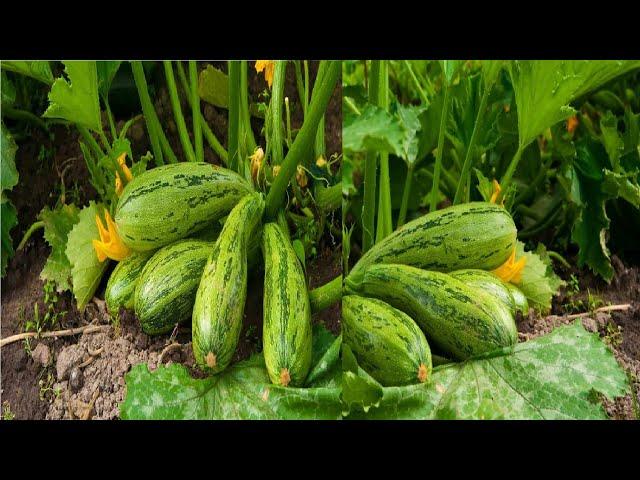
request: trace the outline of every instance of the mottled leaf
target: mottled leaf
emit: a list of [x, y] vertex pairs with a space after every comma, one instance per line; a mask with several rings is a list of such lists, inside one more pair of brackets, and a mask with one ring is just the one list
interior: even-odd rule
[[45, 281], [54, 281], [58, 292], [72, 289], [69, 280], [72, 275], [72, 266], [65, 252], [67, 245], [68, 234], [79, 220], [78, 213], [78, 208], [72, 204], [70, 205], [63, 205], [59, 208], [55, 210], [51, 210], [46, 206], [39, 215], [40, 220], [44, 221], [44, 237], [51, 248], [51, 252], [41, 273], [40, 278]]
[[524, 245], [521, 241], [517, 241], [516, 252], [516, 259], [519, 260], [522, 256], [526, 257], [526, 263], [522, 273], [521, 281], [517, 285], [520, 290], [525, 294], [529, 302], [530, 306], [541, 312], [545, 313], [550, 310], [552, 298], [557, 293], [560, 286], [564, 283], [555, 273], [550, 262], [544, 260], [537, 252], [525, 252]]
[[60, 118], [84, 126], [96, 132], [102, 131], [98, 92], [98, 79], [95, 61], [69, 61], [64, 63], [68, 80], [63, 77], [57, 78], [53, 84], [49, 93], [50, 105], [42, 116], [49, 118]]
[[15, 155], [17, 150], [17, 146], [10, 132], [5, 126], [3, 122], [0, 122], [0, 160], [1, 164], [0, 171], [1, 176], [0, 181], [0, 191], [11, 190], [18, 182], [18, 172], [15, 163]]
[[78, 221], [69, 233], [65, 253], [72, 267], [73, 292], [77, 302], [78, 310], [83, 311], [86, 305], [92, 298], [110, 261], [99, 262], [92, 243], [92, 239], [99, 239], [99, 234], [96, 222], [96, 214], [103, 218], [103, 206], [92, 201], [89, 205], [81, 210], [78, 215]]
[[120, 61], [97, 61], [96, 64], [99, 94], [106, 98], [109, 92], [113, 80], [122, 62]]
[[2, 60], [1, 64], [1, 68], [11, 71], [33, 78], [49, 85], [53, 83], [53, 75], [48, 61], [18, 61]]
[[387, 152], [401, 157], [403, 148], [404, 131], [398, 119], [385, 110], [373, 105], [367, 105], [359, 116], [350, 116], [345, 119], [342, 135], [343, 141], [343, 149], [347, 152], [360, 152], [364, 151], [381, 152]]

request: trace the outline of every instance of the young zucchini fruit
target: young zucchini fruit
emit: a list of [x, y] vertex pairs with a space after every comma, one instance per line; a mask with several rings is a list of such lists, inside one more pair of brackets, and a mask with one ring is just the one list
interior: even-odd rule
[[210, 242], [186, 239], [164, 247], [157, 251], [148, 261], [142, 271], [135, 289], [134, 305], [135, 311], [145, 333], [152, 335], [170, 332], [177, 323], [183, 323], [191, 318], [196, 293], [204, 267], [210, 254], [213, 250], [214, 244]]
[[120, 308], [132, 309], [134, 305], [134, 292], [141, 273], [148, 260], [153, 254], [153, 252], [132, 253], [132, 254], [117, 264], [110, 276], [105, 291], [105, 300], [108, 311], [113, 320], [118, 318]]
[[180, 239], [187, 238], [228, 213], [239, 200], [251, 191], [249, 183], [233, 171], [207, 163], [181, 162], [151, 169], [135, 177], [127, 184], [117, 204], [115, 219], [119, 234], [125, 244], [134, 251], [143, 251], [156, 249]]
[[408, 265], [434, 271], [448, 272], [465, 268], [474, 268], [491, 270], [503, 264], [512, 252], [516, 241], [516, 227], [509, 213], [502, 207], [486, 202], [474, 202], [453, 206], [424, 215], [406, 224], [375, 245], [362, 256], [348, 276], [356, 283], [361, 279], [363, 271], [367, 266], [388, 263]]
[[231, 361], [237, 345], [242, 325], [247, 285], [247, 254], [249, 238], [257, 233], [264, 208], [264, 201], [261, 194], [253, 193], [242, 198], [229, 215], [207, 262], [200, 280], [193, 309], [192, 326], [192, 344], [196, 363], [205, 372], [215, 374], [225, 369]]
[[342, 298], [342, 329], [344, 342], [349, 345], [363, 369], [384, 386], [404, 385], [427, 381], [431, 377], [432, 361], [430, 348], [425, 336], [418, 326], [408, 315], [378, 299], [361, 297], [356, 295], [347, 295]]
[[528, 299], [524, 293], [516, 286], [510, 283], [506, 283], [506, 286], [510, 292], [514, 301], [515, 310], [520, 312], [524, 316], [528, 315], [529, 309]]
[[490, 294], [507, 306], [514, 316], [516, 312], [516, 306], [512, 295], [506, 283], [492, 273], [487, 271], [476, 269], [464, 269], [449, 273], [452, 276], [460, 280], [467, 285], [481, 289]]
[[272, 383], [284, 386], [302, 386], [309, 371], [312, 357], [312, 338], [311, 311], [304, 272], [287, 235], [282, 230], [277, 223], [269, 223], [264, 226], [262, 246], [265, 263], [263, 309], [263, 352], [268, 373]]
[[426, 335], [443, 353], [451, 355], [455, 360], [463, 360], [490, 352], [497, 349], [515, 345], [517, 341], [517, 332], [515, 322], [509, 310], [502, 302], [480, 289], [468, 286], [461, 281], [447, 274], [423, 270], [411, 266], [391, 264], [387, 265], [373, 265], [365, 269], [360, 283], [356, 284], [346, 281], [347, 291], [366, 296], [378, 298], [403, 311], [416, 321]]

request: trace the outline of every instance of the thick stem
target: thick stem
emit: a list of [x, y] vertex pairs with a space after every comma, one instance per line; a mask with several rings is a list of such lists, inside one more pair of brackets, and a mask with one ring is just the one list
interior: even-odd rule
[[164, 164], [163, 154], [159, 137], [160, 133], [156, 128], [155, 120], [157, 117], [148, 92], [146, 80], [143, 68], [140, 61], [132, 61], [131, 66], [134, 79], [138, 92], [149, 136], [152, 146], [154, 157], [154, 162], [158, 165]]
[[401, 227], [405, 223], [407, 210], [408, 206], [408, 198], [409, 200], [411, 190], [413, 173], [413, 165], [409, 165], [407, 172], [407, 175], [405, 181], [401, 206], [397, 223], [397, 228]]
[[17, 120], [24, 120], [32, 123], [36, 125], [44, 131], [48, 132], [48, 128], [46, 123], [42, 119], [30, 112], [22, 110], [7, 106], [2, 106], [2, 116], [5, 117]]
[[279, 60], [275, 64], [272, 88], [272, 95], [270, 103], [271, 122], [272, 122], [271, 148], [273, 164], [277, 165], [281, 164], [283, 159], [282, 112], [285, 79], [286, 65], [287, 61]]
[[113, 115], [111, 111], [109, 102], [108, 98], [108, 94], [106, 94], [103, 98], [104, 103], [107, 114], [108, 121], [112, 138], [114, 140], [116, 139], [118, 135]]
[[288, 148], [290, 148], [292, 141], [291, 129], [290, 114], [290, 108], [289, 101], [288, 97], [285, 97], [285, 101], [286, 123], [286, 136]]
[[327, 283], [310, 291], [309, 294], [309, 298], [312, 312], [319, 312], [329, 307], [339, 301], [342, 296], [342, 276], [339, 276]]
[[194, 150], [189, 138], [188, 132], [181, 108], [172, 67], [170, 61], [163, 61], [167, 86], [176, 124], [183, 151], [188, 161], [192, 162], [196, 160]]
[[[198, 112], [203, 130], [204, 136], [212, 150], [220, 157], [225, 165], [228, 166], [228, 154], [209, 126], [201, 112]], [[177, 62], [178, 72], [178, 76], [180, 79], [181, 85], [186, 95], [191, 99], [192, 90], [189, 86], [184, 69], [181, 62]]]
[[422, 102], [426, 107], [430, 103], [420, 83], [413, 70], [409, 61], [404, 60], [405, 65], [410, 74], [411, 77], [417, 89]]
[[313, 93], [307, 116], [283, 162], [279, 173], [269, 191], [266, 201], [266, 212], [267, 218], [273, 218], [276, 214], [282, 203], [287, 186], [297, 167], [313, 147], [313, 142], [318, 124], [326, 109], [340, 74], [341, 61], [328, 61], [328, 65], [321, 84], [315, 84]]
[[502, 178], [500, 183], [501, 185], [501, 192], [498, 197], [497, 202], [501, 201], [503, 197], [511, 183], [513, 175], [521, 158], [523, 152], [527, 145], [524, 146], [520, 145], [517, 150], [508, 167], [506, 172]]
[[453, 202], [454, 206], [462, 201], [466, 188], [467, 180], [470, 174], [473, 152], [474, 150], [480, 123], [482, 120], [483, 114], [486, 107], [490, 91], [490, 87], [486, 87], [483, 92], [479, 108], [477, 114], [471, 137], [466, 151], [465, 158], [461, 173], [458, 182]]
[[240, 73], [240, 79], [241, 83], [240, 88], [240, 103], [243, 126], [242, 130], [244, 139], [246, 140], [246, 144], [250, 153], [254, 152], [257, 146], [253, 133], [250, 120], [251, 118], [249, 110], [249, 100], [248, 83], [247, 79], [248, 75], [247, 68], [247, 61], [242, 61], [240, 65], [241, 66]]
[[429, 211], [432, 212], [436, 210], [437, 202], [437, 196], [439, 189], [440, 174], [441, 170], [444, 145], [444, 139], [449, 107], [449, 86], [445, 85], [443, 107], [440, 120], [440, 127], [438, 139], [437, 153], [435, 161], [433, 181], [430, 197], [430, 207]]
[[299, 98], [302, 105], [303, 113], [303, 119], [306, 112], [307, 106], [306, 102], [304, 82], [303, 79], [301, 66], [299, 60], [295, 60], [294, 62], [296, 81], [296, 85], [298, 92]]
[[[376, 229], [376, 243], [385, 238], [392, 233], [393, 229], [392, 222], [392, 214], [390, 184], [389, 159], [389, 152], [382, 152], [380, 155], [380, 179], [379, 188], [378, 219]], [[380, 61], [377, 102], [378, 106], [385, 110], [388, 110], [388, 61]]]
[[228, 61], [228, 68], [229, 94], [229, 111], [228, 142], [228, 148], [229, 162], [232, 169], [239, 172], [238, 146], [239, 144], [239, 122], [240, 118], [239, 103], [239, 98], [240, 66], [239, 61]]
[[197, 65], [195, 61], [191, 60], [189, 63], [189, 75], [191, 86], [190, 98], [191, 102], [194, 140], [194, 146], [195, 160], [199, 162], [204, 162], [204, 158], [202, 130], [200, 115], [200, 100], [197, 89], [198, 80]]

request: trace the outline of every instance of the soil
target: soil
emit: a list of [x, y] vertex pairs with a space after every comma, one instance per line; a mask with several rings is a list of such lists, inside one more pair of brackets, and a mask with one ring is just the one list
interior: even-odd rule
[[[190, 328], [180, 328], [175, 335], [149, 337], [142, 332], [135, 316], [125, 312], [121, 317], [119, 330], [111, 327], [105, 332], [67, 337], [22, 341], [7, 345], [0, 350], [1, 402], [3, 412], [8, 412], [16, 419], [68, 419], [81, 418], [104, 419], [118, 418], [118, 406], [125, 394], [124, 375], [135, 364], [145, 362], [153, 369], [157, 366], [161, 353], [168, 344], [176, 342], [181, 346], [164, 356], [163, 363], [177, 362], [193, 366]], [[88, 180], [88, 173], [78, 145], [76, 129], [58, 125], [52, 128], [52, 137], [36, 129], [19, 145], [16, 158], [20, 182], [9, 195], [18, 211], [19, 224], [11, 231], [15, 247], [45, 205], [53, 208], [58, 200], [83, 205], [96, 198], [96, 193]], [[42, 235], [38, 230], [9, 263], [6, 276], [2, 280], [1, 338], [23, 332], [36, 303], [41, 313], [45, 309], [43, 286], [39, 276], [50, 251]], [[261, 350], [262, 289], [263, 275], [259, 269], [249, 280], [244, 326], [234, 361], [242, 360]], [[307, 260], [307, 270], [312, 288], [334, 278], [341, 272], [340, 240], [327, 235], [319, 243], [317, 257]], [[71, 293], [60, 294], [55, 310], [67, 312], [57, 323], [46, 328], [52, 330], [95, 324], [110, 324], [99, 297], [88, 305], [84, 313], [77, 312]], [[325, 124], [327, 156], [341, 153], [341, 92], [338, 84], [328, 107]], [[155, 101], [155, 106], [170, 143], [177, 156], [183, 156], [166, 88], [161, 87]], [[203, 103], [203, 113], [216, 136], [226, 145], [227, 111]], [[151, 150], [142, 118], [130, 127], [128, 137], [132, 143], [132, 152], [136, 158]], [[292, 129], [298, 129], [303, 120], [292, 69], [288, 76], [285, 93], [291, 99]], [[339, 304], [314, 316], [313, 321], [322, 323], [334, 333], [339, 332]], [[266, 86], [263, 76], [249, 68], [249, 90], [253, 101], [258, 101]], [[205, 142], [205, 160], [218, 165], [221, 161]], [[256, 138], [260, 139], [261, 120], [253, 118], [252, 125]], [[190, 125], [189, 106], [184, 98], [182, 107], [186, 122]], [[310, 76], [314, 78], [318, 62], [310, 62]], [[65, 198], [61, 198], [61, 174], [64, 170]], [[120, 129], [125, 119], [116, 119]], [[226, 71], [226, 63], [220, 63], [218, 67]], [[102, 296], [104, 281], [97, 294]], [[67, 376], [75, 368], [72, 379]], [[70, 383], [78, 388], [73, 392]]]

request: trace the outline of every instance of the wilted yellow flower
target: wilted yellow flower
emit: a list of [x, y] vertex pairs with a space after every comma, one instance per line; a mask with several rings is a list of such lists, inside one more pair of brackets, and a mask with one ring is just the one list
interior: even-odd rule
[[275, 65], [275, 60], [259, 60], [255, 62], [255, 68], [258, 73], [264, 71], [265, 80], [267, 81], [269, 88], [271, 88], [273, 80]]
[[254, 181], [257, 182], [258, 176], [261, 170], [264, 157], [264, 152], [261, 147], [257, 147], [253, 154], [250, 157], [250, 167], [251, 175]]
[[129, 248], [123, 243], [117, 232], [117, 228], [108, 211], [105, 209], [105, 217], [107, 228], [103, 225], [99, 215], [96, 215], [96, 222], [99, 232], [100, 240], [93, 239], [92, 242], [99, 261], [102, 262], [108, 258], [118, 261], [120, 261], [127, 257], [131, 252]]
[[[501, 188], [497, 180], [494, 179], [492, 183], [493, 183], [493, 193], [490, 199], [490, 203], [496, 203], [497, 199], [501, 192]], [[504, 206], [504, 197], [501, 202], [501, 205]]]
[[573, 115], [567, 119], [566, 124], [567, 131], [570, 133], [574, 133], [574, 132], [577, 128], [578, 127], [579, 121], [576, 115]]
[[279, 165], [275, 165], [272, 170], [273, 176], [273, 178], [276, 178], [278, 175], [281, 168], [281, 166]]
[[[131, 181], [133, 177], [129, 169], [126, 164], [126, 151], [119, 156], [118, 161], [119, 165], [121, 166], [126, 177], [127, 181]], [[116, 170], [116, 174], [115, 187], [116, 193], [119, 197], [121, 195], [123, 190], [123, 186], [118, 172]]]
[[328, 163], [324, 156], [320, 155], [316, 161], [316, 166], [318, 166], [320, 168], [324, 168], [327, 164]]
[[515, 247], [510, 256], [506, 262], [492, 272], [504, 282], [519, 283], [521, 280], [522, 272], [526, 264], [526, 257], [521, 257], [517, 262], [515, 259]]
[[303, 167], [300, 165], [297, 166], [296, 175], [296, 180], [298, 184], [301, 188], [305, 188], [307, 186], [308, 182], [307, 176], [305, 171]]

